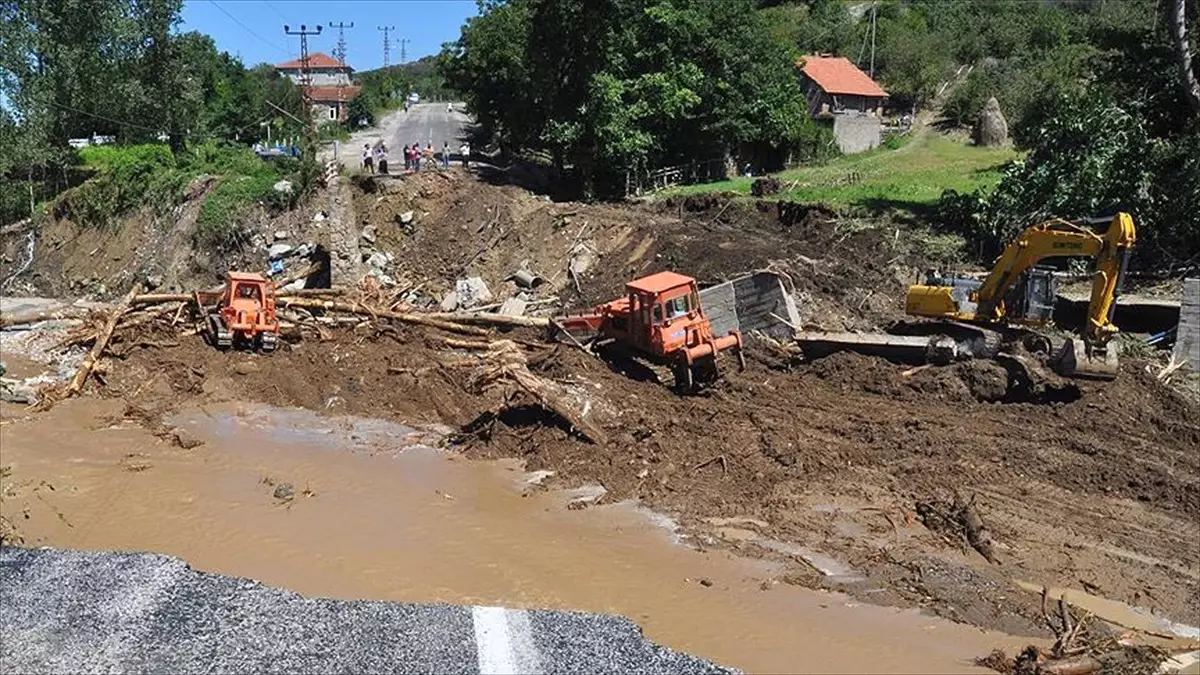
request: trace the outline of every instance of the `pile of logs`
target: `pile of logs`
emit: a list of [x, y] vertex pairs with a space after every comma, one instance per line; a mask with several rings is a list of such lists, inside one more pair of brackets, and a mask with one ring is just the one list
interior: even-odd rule
[[[571, 402], [561, 387], [530, 372], [522, 347], [543, 347], [539, 344], [508, 339], [488, 340], [495, 328], [548, 328], [549, 319], [475, 312], [434, 313], [418, 311], [398, 299], [404, 290], [386, 293], [368, 283], [351, 291], [336, 289], [279, 290], [275, 300], [283, 338], [297, 338], [307, 331], [324, 340], [330, 327], [399, 324], [413, 325], [473, 338], [472, 340], [444, 337], [439, 344], [450, 350], [467, 353], [467, 357], [438, 364], [450, 368], [473, 367], [469, 382], [472, 392], [501, 402], [491, 412], [531, 402], [561, 418], [577, 433], [596, 444], [605, 443], [604, 432]], [[120, 357], [136, 346], [172, 346], [148, 340], [145, 331], [129, 332], [153, 323], [182, 335], [200, 333], [204, 317], [192, 294], [143, 294], [141, 284], [135, 284], [121, 301], [107, 312], [72, 309], [0, 317], [0, 328], [57, 319], [83, 319], [82, 324], [70, 330], [56, 348], [85, 347], [88, 351], [70, 381], [43, 390], [35, 409], [45, 409], [80, 392], [90, 377], [104, 372], [99, 363], [105, 355]]]

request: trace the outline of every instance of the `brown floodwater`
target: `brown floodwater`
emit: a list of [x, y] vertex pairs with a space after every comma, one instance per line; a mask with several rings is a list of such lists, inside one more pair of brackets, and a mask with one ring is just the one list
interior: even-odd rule
[[[145, 550], [179, 556], [198, 569], [253, 578], [308, 595], [341, 598], [499, 605], [620, 613], [638, 622], [652, 641], [755, 672], [891, 672], [948, 673], [974, 670], [970, 660], [997, 647], [1013, 650], [1028, 641], [902, 610], [863, 605], [838, 594], [764, 582], [781, 572], [773, 563], [684, 546], [666, 518], [627, 503], [568, 510], [571, 491], [531, 489], [528, 475], [514, 462], [474, 462], [435, 447], [442, 430], [253, 405], [228, 405], [188, 411], [172, 421], [207, 442], [185, 451], [120, 418], [121, 403], [78, 399], [31, 418], [15, 407], [4, 407], [0, 430], [0, 462], [11, 467], [15, 495], [5, 499], [5, 515], [16, 516], [29, 544], [100, 550]], [[273, 495], [281, 482], [292, 483], [295, 497], [284, 504]]]

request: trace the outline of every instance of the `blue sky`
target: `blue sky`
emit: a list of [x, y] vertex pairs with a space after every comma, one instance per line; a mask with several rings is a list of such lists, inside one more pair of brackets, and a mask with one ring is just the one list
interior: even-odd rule
[[322, 25], [322, 35], [309, 37], [309, 50], [332, 54], [337, 38], [337, 30], [329, 27], [330, 22], [354, 23], [354, 28], [346, 28], [347, 62], [358, 71], [381, 67], [383, 60], [383, 34], [377, 27], [392, 25], [390, 57], [392, 65], [400, 62], [400, 39], [410, 40], [405, 46], [408, 61], [439, 52], [442, 43], [458, 39], [464, 19], [477, 14], [477, 6], [474, 0], [228, 0], [186, 0], [179, 30], [185, 32], [195, 30], [212, 36], [218, 48], [239, 56], [247, 67], [263, 62], [277, 63], [299, 56], [299, 37], [284, 35], [284, 23], [295, 30], [303, 23], [311, 30]]

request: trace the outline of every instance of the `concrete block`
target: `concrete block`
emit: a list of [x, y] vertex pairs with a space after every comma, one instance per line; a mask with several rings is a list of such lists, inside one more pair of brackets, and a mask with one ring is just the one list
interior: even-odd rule
[[1200, 278], [1185, 279], [1182, 296], [1179, 319], [1173, 357], [1175, 361], [1186, 361], [1193, 372], [1200, 372]]

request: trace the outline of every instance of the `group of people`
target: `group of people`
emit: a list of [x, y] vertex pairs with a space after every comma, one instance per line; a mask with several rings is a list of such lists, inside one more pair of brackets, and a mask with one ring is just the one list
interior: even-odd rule
[[[430, 141], [423, 150], [419, 143], [404, 146], [402, 150], [405, 162], [404, 168], [406, 172], [420, 171], [423, 159], [427, 168], [436, 166], [435, 159], [440, 159], [441, 167], [449, 169], [451, 160], [451, 151], [448, 142], [444, 143], [441, 152], [436, 153]], [[388, 149], [381, 139], [373, 146], [364, 143], [362, 154], [362, 168], [369, 173], [376, 171], [380, 174], [387, 174]], [[468, 168], [469, 164], [470, 148], [468, 143], [464, 142], [459, 149], [459, 155], [463, 168]]]

